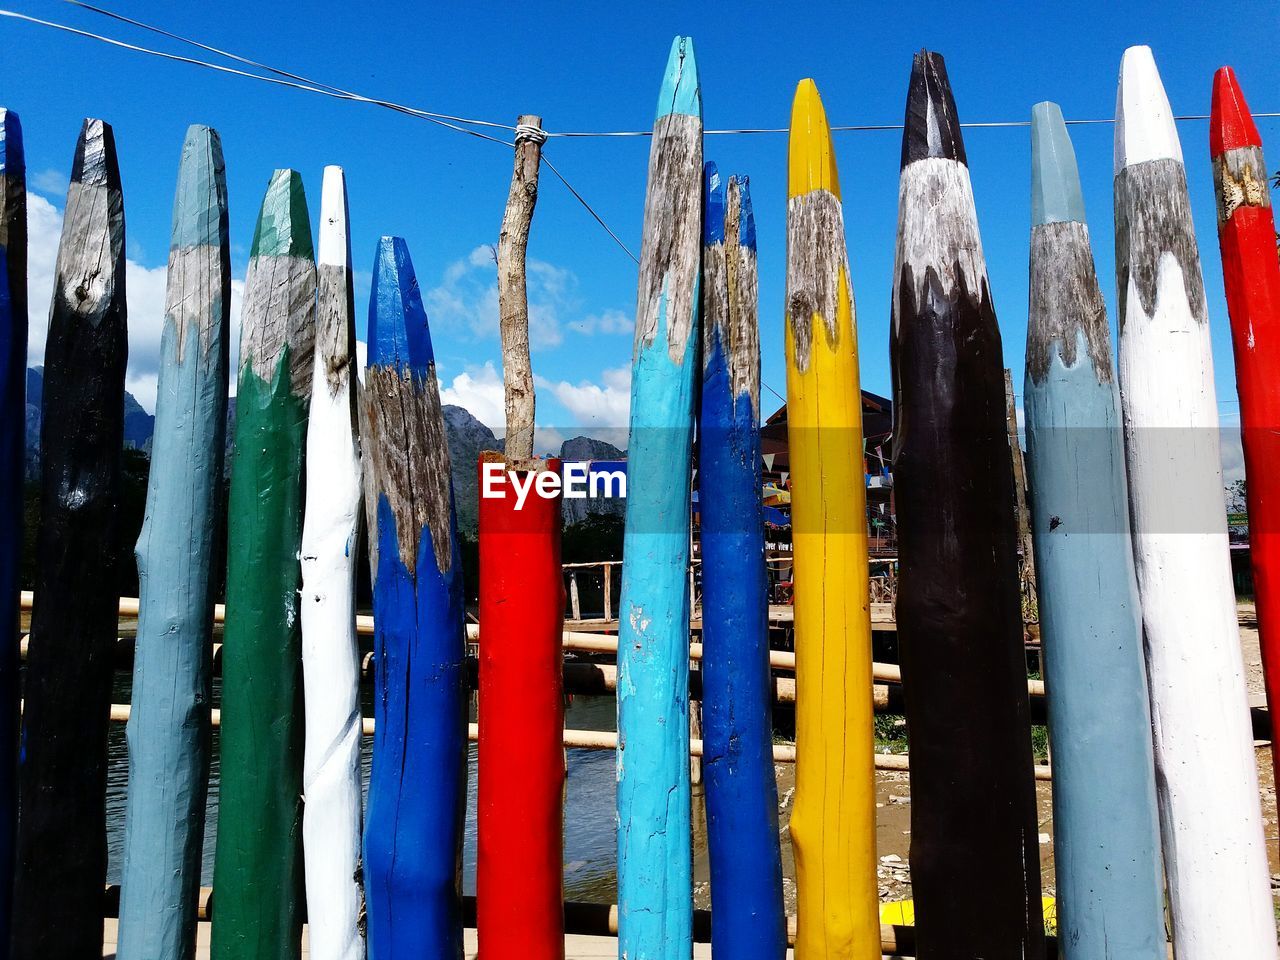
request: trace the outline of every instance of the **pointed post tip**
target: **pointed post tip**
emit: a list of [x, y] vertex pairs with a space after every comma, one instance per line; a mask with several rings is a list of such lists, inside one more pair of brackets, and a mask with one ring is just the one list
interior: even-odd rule
[[1125, 167], [1160, 159], [1172, 159], [1181, 163], [1183, 158], [1173, 114], [1150, 47], [1141, 45], [1126, 48], [1120, 67], [1115, 122], [1114, 172], [1117, 176]]
[[95, 118], [85, 118], [77, 144], [71, 179], [71, 183], [120, 190], [120, 178], [113, 130], [110, 124]]
[[967, 158], [952, 91], [943, 56], [933, 51], [922, 50], [914, 56], [907, 98], [900, 166], [904, 169], [911, 163], [926, 158], [950, 159], [967, 165]]
[[424, 371], [434, 360], [428, 321], [407, 243], [402, 237], [384, 236], [378, 240], [375, 256], [368, 323], [368, 342], [367, 365]]
[[0, 106], [0, 174], [23, 172], [24, 166], [24, 157], [22, 128], [18, 113]]
[[749, 177], [744, 175], [733, 175], [730, 179], [728, 189], [737, 193], [739, 201], [739, 235], [738, 239], [740, 245], [753, 251], [757, 248], [755, 223], [749, 185]]
[[323, 265], [346, 267], [350, 264], [348, 205], [344, 169], [339, 165], [326, 165], [323, 172], [319, 237], [318, 262]]
[[664, 75], [656, 111], [656, 118], [660, 119], [669, 115], [680, 114], [701, 118], [702, 108], [699, 79], [692, 37], [676, 36], [673, 41]]
[[263, 200], [257, 223], [250, 256], [290, 256], [314, 258], [314, 249], [308, 210], [302, 178], [298, 172], [285, 168], [274, 171]]
[[1060, 107], [1055, 103], [1045, 101], [1032, 106], [1032, 226], [1057, 222], [1086, 222], [1076, 159]]
[[1233, 69], [1229, 66], [1223, 66], [1215, 73], [1212, 92], [1210, 130], [1210, 150], [1212, 158], [1216, 158], [1226, 151], [1246, 147], [1262, 148], [1261, 138]]
[[705, 161], [704, 166], [704, 204], [703, 239], [704, 245], [708, 245], [725, 242], [726, 184], [713, 161]]
[[205, 125], [193, 124], [186, 130], [180, 162], [171, 233], [171, 249], [192, 248], [203, 245], [219, 246], [227, 242], [228, 222], [225, 168], [220, 137], [216, 130]]
[[838, 173], [829, 124], [821, 97], [815, 82], [807, 78], [801, 80], [797, 85], [793, 100], [789, 136], [789, 197], [798, 197], [814, 190], [825, 189], [839, 198], [840, 190]]

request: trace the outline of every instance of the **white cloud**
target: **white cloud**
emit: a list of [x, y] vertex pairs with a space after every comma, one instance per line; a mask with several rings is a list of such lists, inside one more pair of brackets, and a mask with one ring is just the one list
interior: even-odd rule
[[568, 324], [569, 329], [582, 335], [607, 334], [631, 334], [635, 326], [630, 316], [620, 310], [610, 308], [596, 314], [592, 314]]
[[492, 362], [487, 362], [481, 367], [471, 367], [454, 377], [449, 386], [441, 388], [441, 403], [461, 406], [501, 437], [505, 431], [504, 389], [502, 377]]
[[625, 449], [627, 445], [631, 372], [629, 366], [602, 370], [601, 383], [585, 380], [576, 384], [565, 381], [553, 382], [540, 377], [534, 378], [538, 388], [550, 391], [572, 416], [577, 432], [607, 441]]
[[[125, 386], [148, 412], [154, 412], [164, 314], [167, 266], [147, 267], [127, 258], [125, 282], [128, 313], [129, 355]], [[28, 253], [29, 333], [28, 365], [33, 366], [43, 362], [63, 214], [44, 197], [28, 192]], [[239, 344], [239, 320], [244, 281], [233, 279], [230, 335], [231, 389], [234, 394]]]
[[65, 196], [69, 183], [68, 175], [62, 171], [52, 168], [32, 174], [28, 178], [29, 184], [37, 191], [57, 197]]

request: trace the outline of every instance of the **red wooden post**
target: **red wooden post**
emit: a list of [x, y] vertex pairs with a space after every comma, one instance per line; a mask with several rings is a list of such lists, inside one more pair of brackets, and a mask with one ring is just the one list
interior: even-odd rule
[[[478, 940], [486, 956], [544, 960], [563, 960], [563, 782], [565, 777], [562, 643], [564, 592], [560, 547], [561, 507], [558, 491], [547, 497], [538, 489], [560, 474], [559, 460], [507, 460], [499, 453], [486, 453], [481, 456], [479, 512], [480, 595], [477, 916]], [[511, 478], [530, 484], [521, 504]]]

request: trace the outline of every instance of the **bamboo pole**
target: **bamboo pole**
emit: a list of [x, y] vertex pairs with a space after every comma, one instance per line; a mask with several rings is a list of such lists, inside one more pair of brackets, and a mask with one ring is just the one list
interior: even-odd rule
[[118, 540], [124, 385], [127, 352], [124, 214], [114, 136], [111, 126], [93, 119], [84, 121], [76, 151], [60, 239], [45, 356], [40, 479], [41, 522], [37, 545], [37, 603], [32, 619], [33, 642], [27, 662], [19, 773], [20, 807], [17, 840], [11, 956], [34, 959], [97, 956], [102, 944], [101, 890], [106, 868], [105, 815], [107, 716], [113, 670]]
[[302, 869], [300, 844], [303, 746], [298, 563], [302, 517], [302, 475], [315, 334], [316, 273], [312, 237], [301, 176], [292, 170], [276, 170], [269, 183], [258, 218], [244, 290], [231, 489], [229, 498], [226, 645], [223, 658], [222, 704], [227, 716], [220, 738], [220, 794], [214, 882], [220, 891], [219, 912], [212, 931], [211, 956], [216, 960], [236, 960], [247, 955], [297, 960], [300, 949]]
[[787, 315], [786, 330], [788, 425], [791, 465], [797, 687], [804, 694], [797, 702], [796, 735], [800, 759], [790, 828], [797, 869], [798, 958], [874, 958], [877, 917], [874, 780], [872, 765], [868, 552], [856, 325], [836, 162], [825, 112], [813, 80], [802, 80], [796, 89], [791, 115], [787, 225]]
[[466, 787], [465, 698], [462, 668], [465, 650], [462, 574], [446, 442], [429, 327], [407, 245], [401, 238], [383, 237], [377, 248], [371, 301], [368, 370], [364, 389], [367, 461], [376, 520], [370, 536], [377, 657], [376, 731], [365, 832], [364, 859], [370, 956], [381, 958], [419, 957], [424, 949], [445, 957], [461, 956], [460, 863]]
[[[1276, 957], [1276, 933], [1232, 577], [1229, 564], [1209, 321], [1182, 157], [1173, 114], [1148, 47], [1130, 47], [1123, 56], [1117, 100], [1115, 171], [1116, 258], [1120, 329], [1119, 370], [1134, 543], [1154, 725], [1155, 757], [1170, 911], [1179, 960], [1206, 960], [1227, 955]], [[1232, 903], [1229, 917], [1215, 906]]]
[[895, 390], [894, 468], [901, 570], [897, 609], [908, 726], [917, 760], [912, 776], [912, 879], [921, 952], [968, 957], [1044, 958], [1038, 833], [1017, 558], [1017, 534], [1010, 447], [1006, 427], [1001, 341], [990, 293], [962, 136], [943, 58], [924, 50], [916, 56], [909, 85], [903, 141], [891, 343]]
[[23, 485], [25, 477], [25, 397], [28, 329], [26, 179], [22, 129], [18, 114], [0, 107], [0, 355], [8, 359], [0, 369], [0, 603], [0, 727], [0, 944], [9, 944], [13, 886], [14, 846], [18, 815], [18, 756], [20, 664], [16, 641], [19, 634], [20, 572], [23, 537]]
[[[1277, 259], [1275, 224], [1261, 139], [1231, 67], [1222, 67], [1214, 77], [1210, 137], [1218, 215], [1217, 222], [1226, 297], [1232, 333], [1247, 483], [1250, 554], [1268, 705], [1280, 709], [1280, 434], [1275, 429], [1280, 423], [1280, 263]], [[1280, 771], [1280, 751], [1272, 752], [1273, 772]]]
[[1039, 608], [1046, 674], [1053, 689], [1050, 733], [1057, 776], [1053, 786], [1058, 929], [1071, 931], [1074, 951], [1101, 960], [1152, 960], [1165, 957], [1163, 897], [1150, 715], [1142, 650], [1141, 620], [1130, 537], [1120, 415], [1105, 304], [1097, 281], [1073, 149], [1058, 105], [1041, 102], [1032, 111], [1032, 212], [1029, 313], [1024, 394], [1036, 559], [1043, 588]]
[[360, 653], [355, 628], [355, 601], [362, 481], [356, 410], [357, 391], [354, 306], [346, 186], [342, 167], [330, 166], [324, 169], [319, 236], [318, 307], [306, 454], [308, 473], [301, 555], [302, 595], [301, 616], [305, 725], [303, 772], [303, 845], [310, 956], [316, 960], [364, 960], [363, 891], [360, 881], [362, 809], [359, 716]]
[[129, 764], [118, 953], [129, 960], [163, 957], [191, 960], [196, 934], [195, 891], [199, 888], [210, 756], [209, 706], [212, 699], [212, 611], [217, 576], [215, 566], [226, 434], [231, 285], [226, 175], [220, 137], [208, 127], [191, 126], [183, 146], [175, 201], [146, 515], [136, 549], [142, 598], [134, 652], [132, 700], [136, 710], [128, 728]]
[[704, 764], [713, 925], [713, 950], [724, 956], [775, 960], [785, 952], [777, 790], [771, 754], [772, 706], [759, 425], [760, 356], [755, 221], [746, 177], [722, 178], [714, 163], [705, 164], [702, 306], [703, 367], [699, 416], [699, 488], [703, 574], [702, 715], [707, 758]]
[[639, 276], [631, 392], [626, 525], [620, 608], [618, 722], [623, 745], [618, 757], [618, 885], [621, 910], [619, 955], [646, 957], [682, 956], [690, 951], [692, 879], [690, 809], [687, 627], [691, 601], [688, 582], [693, 404], [698, 344], [697, 309], [701, 216], [702, 138], [701, 97], [692, 39], [678, 36], [673, 42], [659, 98], [650, 155]]

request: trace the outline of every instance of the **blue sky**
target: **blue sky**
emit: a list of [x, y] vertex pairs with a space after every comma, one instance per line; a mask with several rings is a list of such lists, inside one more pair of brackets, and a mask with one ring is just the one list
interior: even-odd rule
[[[226, 0], [216, 4], [134, 2], [116, 9], [142, 20], [338, 86], [431, 110], [510, 123], [521, 112], [542, 113], [547, 130], [648, 129], [671, 36], [685, 32], [696, 40], [707, 128], [786, 127], [795, 81], [815, 77], [832, 123], [899, 123], [913, 51], [925, 46], [945, 54], [962, 121], [1023, 120], [1038, 99], [1058, 100], [1068, 118], [1110, 118], [1120, 54], [1131, 43], [1151, 44], [1176, 114], [1207, 114], [1213, 70], [1233, 64], [1255, 112], [1280, 110], [1280, 68], [1274, 55], [1278, 8], [1265, 0], [1240, 0], [1227, 15], [1208, 4], [1086, 2], [1075, 4], [917, 2], [888, 4], [598, 4], [551, 2], [431, 5], [390, 2], [362, 7], [328, 2], [277, 5]], [[131, 285], [131, 385], [146, 406], [153, 402], [163, 274], [178, 153], [187, 123], [209, 123], [221, 132], [228, 166], [235, 277], [243, 278], [256, 209], [273, 167], [301, 170], [316, 223], [322, 166], [340, 163], [347, 171], [361, 330], [375, 240], [383, 233], [406, 236], [426, 296], [446, 396], [498, 426], [501, 396], [494, 277], [485, 246], [496, 242], [511, 169], [510, 150], [400, 115], [149, 58], [10, 19], [0, 19], [0, 102], [22, 114], [33, 192], [33, 240], [51, 246], [81, 117], [101, 116], [115, 127], [124, 183]], [[531, 242], [534, 361], [545, 442], [625, 420], [636, 272], [634, 265], [545, 170]], [[863, 387], [888, 394], [888, 326], [900, 135], [895, 131], [836, 134], [858, 318]], [[1029, 135], [1026, 128], [966, 130], [966, 144], [1007, 364], [1021, 383], [1025, 334], [1029, 216]], [[707, 136], [706, 157], [751, 179], [760, 247], [763, 378], [768, 387], [785, 392], [782, 326], [786, 137]], [[648, 140], [629, 138], [549, 141], [546, 152], [634, 251], [639, 248]], [[1206, 122], [1180, 124], [1211, 312], [1223, 425], [1236, 421], [1234, 377], [1216, 238]], [[1110, 125], [1072, 127], [1103, 290], [1114, 308]], [[11, 0], [12, 9], [148, 45], [190, 53], [170, 42], [52, 0]], [[33, 337], [42, 340], [51, 257], [33, 249]], [[1280, 168], [1280, 121], [1264, 119], [1258, 126]], [[770, 413], [779, 402], [766, 388], [761, 407]]]

